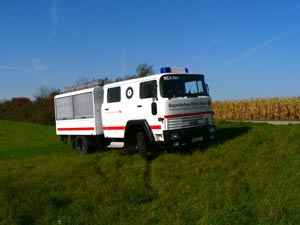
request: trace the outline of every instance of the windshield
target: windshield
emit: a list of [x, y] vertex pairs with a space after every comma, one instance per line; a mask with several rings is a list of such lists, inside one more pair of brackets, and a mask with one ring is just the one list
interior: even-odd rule
[[205, 83], [204, 80], [204, 76], [202, 75], [191, 75], [184, 74], [180, 75], [166, 75], [161, 77], [160, 81], [161, 93], [162, 97], [170, 98], [177, 97], [194, 97], [202, 95], [208, 96]]

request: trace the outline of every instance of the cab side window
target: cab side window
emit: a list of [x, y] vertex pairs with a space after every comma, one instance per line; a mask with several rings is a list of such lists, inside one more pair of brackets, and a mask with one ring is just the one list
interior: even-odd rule
[[149, 81], [140, 83], [140, 97], [141, 99], [152, 98], [157, 97], [157, 85], [156, 80], [152, 80], [154, 81]]
[[107, 91], [107, 102], [109, 103], [120, 102], [121, 98], [121, 96], [120, 87], [115, 87], [113, 88], [109, 88]]

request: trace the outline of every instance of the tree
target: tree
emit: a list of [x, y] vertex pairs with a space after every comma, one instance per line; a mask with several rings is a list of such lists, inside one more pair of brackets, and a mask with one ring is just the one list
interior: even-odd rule
[[34, 96], [36, 100], [33, 103], [34, 106], [33, 111], [34, 111], [33, 115], [35, 115], [31, 118], [31, 122], [33, 122], [43, 124], [54, 124], [55, 120], [54, 103], [54, 96], [60, 93], [60, 90], [55, 88], [43, 85], [39, 88]]
[[114, 82], [128, 80], [137, 78], [142, 77], [146, 77], [146, 76], [154, 74], [154, 72], [152, 66], [153, 68], [152, 64], [150, 67], [148, 64], [139, 64], [136, 70], [136, 74], [128, 75], [126, 75], [123, 77], [120, 76], [115, 79]]
[[108, 84], [113, 82], [110, 78], [106, 77], [105, 77], [101, 80], [103, 80], [104, 84]]
[[137, 77], [146, 77], [146, 76], [154, 74], [153, 68], [152, 64], [150, 67], [149, 65], [144, 63], [145, 64], [139, 64], [136, 70], [136, 73]]
[[61, 93], [60, 92], [60, 90], [46, 85], [41, 85], [43, 86], [40, 86], [34, 95], [35, 99], [37, 100], [42, 99], [46, 99], [54, 95], [55, 94]]
[[30, 119], [33, 115], [32, 114], [32, 103], [30, 99], [28, 98], [23, 97], [20, 97], [16, 98], [12, 98], [8, 105], [8, 111], [6, 112], [5, 119], [13, 120], [18, 121], [30, 121]]
[[3, 100], [5, 101], [1, 101], [0, 106], [0, 119], [8, 119], [8, 115], [11, 113], [10, 110], [10, 101], [8, 100]]
[[91, 81], [95, 80], [95, 78], [92, 79], [88, 76], [80, 75], [82, 76], [79, 76], [75, 83], [75, 87], [76, 86], [84, 85]]
[[[102, 78], [104, 84], [121, 81], [128, 80], [140, 77], [146, 77], [146, 76], [154, 74], [153, 68], [152, 64], [150, 67], [148, 64], [144, 63], [145, 64], [139, 64], [136, 70], [136, 74], [127, 75], [123, 76], [118, 76], [117, 78], [113, 79], [111, 79], [107, 77]], [[89, 82], [96, 80], [95, 78], [92, 79], [91, 80], [89, 76], [79, 76], [77, 80], [75, 82], [75, 86], [78, 86], [87, 84]]]

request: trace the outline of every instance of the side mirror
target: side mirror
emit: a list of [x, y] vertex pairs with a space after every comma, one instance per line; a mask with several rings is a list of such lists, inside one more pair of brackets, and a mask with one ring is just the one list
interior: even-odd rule
[[152, 102], [151, 107], [152, 115], [157, 115], [157, 106], [156, 102]]

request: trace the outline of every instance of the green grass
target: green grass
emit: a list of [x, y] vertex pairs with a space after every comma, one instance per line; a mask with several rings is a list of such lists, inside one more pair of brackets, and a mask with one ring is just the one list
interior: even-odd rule
[[145, 161], [138, 155], [129, 155], [120, 150], [103, 151], [87, 155], [78, 155], [71, 149], [70, 144], [66, 147], [55, 135], [54, 127], [4, 121], [0, 121], [0, 224], [169, 224], [298, 224], [300, 220], [300, 193], [297, 189], [300, 185], [300, 144], [299, 140], [300, 125], [278, 126], [261, 124], [217, 122], [217, 138], [214, 144], [205, 150], [195, 149], [187, 154], [179, 153], [160, 154], [150, 161]]

